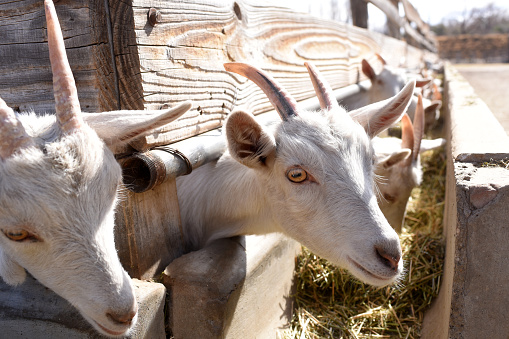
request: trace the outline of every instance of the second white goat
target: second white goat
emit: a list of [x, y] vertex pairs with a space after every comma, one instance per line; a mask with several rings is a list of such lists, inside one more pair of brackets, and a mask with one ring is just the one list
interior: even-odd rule
[[380, 193], [378, 197], [379, 205], [383, 213], [393, 228], [399, 233], [401, 232], [407, 205], [412, 189], [420, 185], [422, 180], [422, 172], [420, 160], [420, 153], [442, 146], [445, 142], [445, 139], [423, 140], [424, 126], [425, 122], [424, 117], [424, 110], [422, 102], [422, 98], [419, 94], [416, 109], [415, 117], [413, 126], [408, 115], [404, 115], [402, 121], [402, 138], [373, 138], [373, 144], [378, 160], [374, 173], [380, 177], [380, 181], [378, 186]]
[[283, 120], [269, 127], [259, 124], [251, 114], [241, 111], [232, 112], [224, 125], [229, 150], [215, 163], [206, 164], [189, 175], [177, 179], [177, 189], [185, 242], [189, 250], [199, 249], [216, 239], [240, 235], [281, 232], [297, 240], [314, 252], [339, 266], [347, 268], [360, 280], [376, 286], [383, 286], [398, 280], [402, 271], [401, 249], [397, 233], [392, 229], [379, 208], [374, 191], [373, 171], [374, 153], [370, 139], [398, 120], [405, 111], [414, 90], [414, 83], [410, 83], [395, 97], [359, 110], [354, 120], [340, 107], [333, 97], [330, 89], [313, 66], [307, 65], [323, 109], [318, 113], [301, 110], [294, 99], [269, 75], [263, 71], [242, 63], [227, 63], [225, 69], [245, 76], [255, 82], [265, 93]]

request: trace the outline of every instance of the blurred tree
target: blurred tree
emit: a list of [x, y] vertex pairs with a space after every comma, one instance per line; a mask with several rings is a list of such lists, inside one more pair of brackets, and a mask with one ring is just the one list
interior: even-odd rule
[[440, 24], [432, 26], [431, 29], [438, 35], [478, 34], [501, 33], [509, 33], [509, 16], [506, 10], [498, 7], [493, 3], [492, 3], [480, 8], [474, 8], [469, 11], [465, 11], [459, 18], [452, 18], [444, 20]]

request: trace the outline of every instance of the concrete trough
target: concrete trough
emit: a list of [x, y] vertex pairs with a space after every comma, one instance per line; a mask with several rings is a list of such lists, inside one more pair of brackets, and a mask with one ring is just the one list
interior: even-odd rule
[[[108, 338], [99, 334], [80, 314], [72, 305], [28, 275], [24, 283], [15, 287], [9, 286], [0, 280], [0, 338], [50, 338], [55, 339]], [[122, 337], [128, 339], [137, 339], [148, 338], [161, 339], [165, 338], [164, 310], [166, 291], [165, 287], [161, 284], [132, 279], [138, 305], [138, 322], [129, 335]]]
[[163, 280], [169, 292], [168, 309], [168, 322], [171, 334], [175, 339], [184, 338], [276, 338], [278, 330], [288, 326], [291, 318], [293, 303], [292, 299], [293, 275], [295, 267], [295, 259], [301, 248], [297, 242], [281, 234], [274, 233], [270, 235], [238, 237], [218, 240], [198, 251], [187, 254], [173, 261], [165, 270]]
[[507, 338], [509, 331], [507, 316], [509, 309], [509, 207], [509, 170], [500, 162], [509, 159], [509, 139], [505, 131], [486, 105], [476, 94], [470, 85], [451, 65], [446, 65], [445, 76], [446, 118], [449, 144], [448, 154], [444, 233], [446, 244], [446, 254], [442, 284], [438, 297], [424, 317], [422, 338]]

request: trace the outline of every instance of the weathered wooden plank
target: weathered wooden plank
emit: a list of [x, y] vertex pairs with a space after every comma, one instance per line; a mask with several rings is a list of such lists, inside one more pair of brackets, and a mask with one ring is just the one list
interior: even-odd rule
[[[55, 111], [52, 86], [52, 78], [48, 52], [43, 2], [38, 0], [0, 0], [0, 96], [12, 107], [19, 110], [33, 109], [39, 113]], [[55, 5], [62, 28], [70, 64], [76, 80], [80, 102], [84, 111], [101, 111], [115, 109], [117, 104], [115, 99], [113, 69], [111, 62], [112, 57], [109, 50], [104, 1], [96, 0], [81, 2], [61, 0]]]
[[176, 185], [175, 180], [169, 180], [151, 190], [139, 194], [126, 191], [123, 200], [117, 210], [115, 240], [120, 260], [131, 277], [142, 279], [149, 279], [157, 277], [172, 260], [180, 256], [184, 251], [183, 246], [178, 202], [176, 198]]
[[[300, 101], [315, 95], [303, 62], [312, 61], [322, 70], [333, 88], [343, 87], [364, 79], [358, 70], [363, 57], [372, 58], [374, 52], [379, 52], [377, 45], [366, 30], [362, 30], [337, 22], [323, 20], [275, 6], [256, 5], [254, 1], [212, 1], [156, 2], [137, 0], [128, 3], [110, 0], [114, 33], [114, 42], [117, 66], [121, 75], [121, 107], [126, 108], [159, 108], [166, 103], [171, 105], [183, 100], [193, 100], [193, 109], [172, 126], [158, 131], [157, 138], [151, 137], [150, 145], [168, 143], [219, 127], [233, 107], [243, 105], [257, 114], [273, 109], [267, 99], [255, 85], [242, 77], [224, 71], [223, 62], [238, 61], [252, 63], [268, 71]], [[152, 27], [147, 20], [147, 13], [151, 5], [161, 13], [161, 21]], [[129, 35], [114, 32], [134, 32]], [[133, 18], [125, 18], [132, 13]]]

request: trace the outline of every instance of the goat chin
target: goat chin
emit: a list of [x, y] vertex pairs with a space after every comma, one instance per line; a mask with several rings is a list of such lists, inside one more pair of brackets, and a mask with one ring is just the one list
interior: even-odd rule
[[118, 338], [127, 336], [131, 330], [135, 327], [136, 323], [137, 323], [138, 315], [133, 318], [130, 324], [124, 325], [119, 324], [111, 321], [107, 319], [101, 319], [101, 321], [93, 319], [87, 316], [82, 313], [83, 317], [100, 333], [113, 338]]

